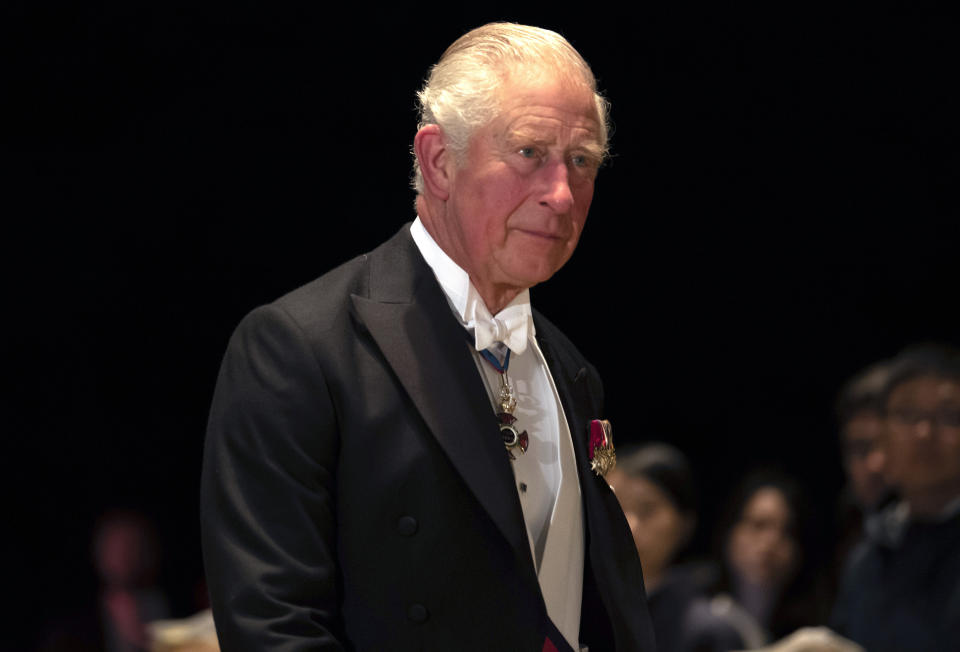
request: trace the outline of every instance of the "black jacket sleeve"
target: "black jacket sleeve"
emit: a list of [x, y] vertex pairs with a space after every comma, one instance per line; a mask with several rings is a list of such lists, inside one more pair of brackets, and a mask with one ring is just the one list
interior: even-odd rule
[[202, 545], [209, 592], [222, 650], [342, 650], [343, 623], [339, 611], [339, 575], [336, 563], [335, 498], [338, 433], [334, 409], [319, 365], [302, 330], [282, 308], [274, 305], [255, 310], [243, 320], [233, 335], [221, 367], [211, 411], [205, 445], [201, 490]]

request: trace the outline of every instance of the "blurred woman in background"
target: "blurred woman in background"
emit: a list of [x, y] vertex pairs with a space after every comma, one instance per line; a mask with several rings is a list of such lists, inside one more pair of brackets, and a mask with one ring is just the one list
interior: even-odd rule
[[641, 562], [650, 611], [659, 652], [722, 652], [745, 648], [745, 642], [735, 627], [713, 609], [690, 570], [674, 563], [692, 537], [696, 527], [696, 493], [689, 463], [680, 451], [665, 444], [648, 444], [632, 451], [621, 450], [616, 468], [607, 476], [620, 502], [631, 529]]
[[752, 648], [758, 644], [754, 634], [747, 631], [758, 625], [766, 642], [783, 637], [801, 627], [822, 624], [827, 618], [826, 607], [829, 601], [824, 594], [822, 578], [818, 567], [819, 549], [814, 543], [815, 533], [811, 526], [809, 509], [800, 487], [791, 477], [773, 470], [759, 470], [747, 476], [727, 508], [722, 533], [721, 551], [723, 562], [715, 589], [717, 605], [729, 600], [727, 607]]

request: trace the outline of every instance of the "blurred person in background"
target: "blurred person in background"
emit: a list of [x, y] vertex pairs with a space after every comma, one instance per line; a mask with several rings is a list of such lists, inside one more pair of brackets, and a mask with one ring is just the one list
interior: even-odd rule
[[876, 510], [890, 493], [883, 473], [883, 452], [881, 441], [884, 425], [883, 407], [881, 401], [884, 387], [889, 377], [890, 365], [886, 360], [874, 364], [857, 374], [846, 383], [838, 396], [837, 409], [844, 467], [847, 476], [849, 496], [864, 515]]
[[883, 390], [889, 376], [890, 361], [882, 361], [873, 364], [857, 373], [844, 384], [837, 397], [836, 410], [841, 453], [846, 482], [837, 507], [837, 536], [830, 575], [834, 588], [839, 582], [839, 575], [847, 557], [862, 536], [865, 520], [873, 516], [893, 496], [884, 476], [884, 450], [881, 442], [884, 426], [883, 407], [881, 402]]
[[679, 450], [666, 444], [654, 443], [637, 448], [621, 450], [618, 464], [608, 477], [627, 518], [640, 558], [648, 595], [648, 602], [659, 652], [719, 652], [744, 648], [744, 642], [736, 628], [720, 615], [715, 613], [689, 570], [675, 563], [694, 533], [697, 521], [696, 494], [692, 471], [686, 458]]
[[873, 652], [901, 650], [922, 651], [958, 650], [960, 638], [960, 352], [938, 344], [907, 349], [893, 360], [883, 393], [885, 476], [888, 483], [898, 491], [900, 499], [885, 507], [868, 525], [865, 537], [852, 554], [844, 574], [833, 616], [834, 628]]
[[94, 557], [101, 584], [99, 602], [103, 626], [104, 648], [107, 652], [137, 652], [148, 649], [147, 622], [170, 616], [166, 597], [156, 585], [156, 578], [159, 565], [159, 543], [153, 524], [142, 514], [132, 511], [109, 512], [101, 519], [94, 536]]
[[749, 647], [758, 647], [785, 636], [802, 627], [820, 624], [826, 620], [825, 598], [818, 566], [818, 550], [810, 520], [810, 511], [801, 488], [792, 477], [771, 469], [761, 469], [747, 476], [728, 504], [721, 528], [721, 568], [714, 589], [717, 594], [716, 603], [726, 603]]
[[50, 623], [38, 647], [43, 652], [143, 652], [149, 649], [148, 622], [169, 617], [168, 599], [157, 583], [160, 555], [159, 541], [153, 522], [145, 515], [135, 510], [119, 509], [104, 512], [95, 523], [92, 539], [92, 555], [98, 582], [96, 598], [75, 613]]

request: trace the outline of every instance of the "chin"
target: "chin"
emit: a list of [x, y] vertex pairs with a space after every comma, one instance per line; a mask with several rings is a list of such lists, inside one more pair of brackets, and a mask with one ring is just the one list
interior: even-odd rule
[[522, 278], [526, 279], [525, 284], [528, 288], [547, 281], [555, 274], [557, 270], [550, 270], [540, 271], [536, 273], [527, 274], [521, 277]]

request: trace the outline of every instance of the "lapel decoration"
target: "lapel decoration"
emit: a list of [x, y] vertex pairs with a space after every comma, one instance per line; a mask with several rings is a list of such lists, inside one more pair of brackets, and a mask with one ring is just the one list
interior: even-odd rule
[[615, 467], [616, 457], [612, 439], [612, 427], [609, 421], [595, 419], [590, 421], [590, 435], [589, 458], [591, 462], [591, 468], [598, 476], [603, 477]]

